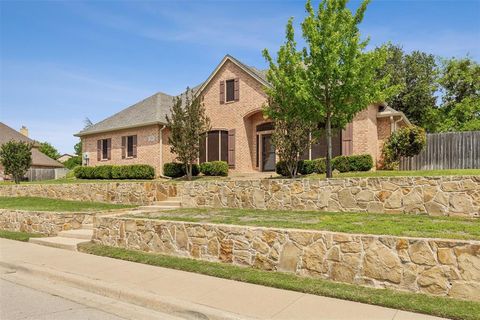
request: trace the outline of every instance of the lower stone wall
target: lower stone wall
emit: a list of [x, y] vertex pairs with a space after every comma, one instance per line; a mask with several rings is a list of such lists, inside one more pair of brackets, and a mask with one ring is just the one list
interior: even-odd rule
[[103, 217], [95, 217], [93, 241], [100, 244], [144, 251], [259, 268], [263, 270], [291, 272], [301, 276], [313, 276], [348, 283], [379, 288], [387, 288], [480, 301], [480, 241], [469, 241], [349, 234], [320, 231], [252, 227], [125, 218]]
[[10, 197], [21, 196], [41, 197], [67, 200], [88, 201], [129, 204], [136, 204], [140, 205], [149, 204], [156, 201], [161, 201], [177, 195], [177, 184], [171, 183], [155, 182], [111, 182], [51, 184], [25, 184], [0, 186], [0, 196]]
[[75, 229], [80, 229], [83, 223], [88, 224], [93, 222], [93, 214], [87, 213], [71, 213], [49, 212], [40, 212], [4, 209], [0, 209], [0, 230], [19, 231], [33, 233], [39, 233], [50, 236], [56, 236], [61, 231]]
[[441, 177], [393, 177], [371, 178], [351, 178], [322, 180], [314, 179], [277, 179], [226, 181], [220, 180], [185, 182], [180, 191], [183, 207], [246, 208], [292, 210], [315, 210], [335, 212], [411, 213], [427, 213], [434, 216], [445, 215], [455, 215], [475, 217], [480, 217], [480, 176], [443, 176]]

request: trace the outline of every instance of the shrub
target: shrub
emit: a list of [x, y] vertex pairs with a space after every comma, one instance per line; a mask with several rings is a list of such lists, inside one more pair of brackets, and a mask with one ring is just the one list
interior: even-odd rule
[[104, 165], [100, 166], [92, 167], [79, 166], [74, 169], [74, 174], [76, 178], [81, 179], [153, 179], [155, 176], [155, 171], [153, 167], [149, 165], [133, 165], [119, 166]]
[[347, 156], [338, 156], [332, 159], [332, 168], [339, 171], [340, 172], [346, 172], [351, 171], [350, 169], [349, 160]]
[[301, 161], [301, 165], [299, 162], [298, 172], [303, 175], [306, 175], [311, 174], [315, 172], [315, 160], [305, 160]]
[[317, 158], [319, 159], [312, 160], [314, 164], [314, 172], [320, 174], [322, 174], [326, 172], [326, 162], [325, 158]]
[[77, 166], [79, 166], [82, 164], [82, 160], [81, 156], [74, 156], [64, 162], [63, 163], [64, 166], [69, 169], [73, 169]]
[[[276, 173], [286, 177], [290, 177], [290, 173], [288, 169], [285, 161], [279, 160], [276, 164], [275, 170], [276, 168]], [[309, 169], [306, 169], [305, 166], [305, 161], [303, 160], [301, 160], [297, 162], [297, 172], [301, 174], [308, 174], [306, 173], [302, 173]]]
[[165, 163], [163, 167], [163, 174], [168, 177], [175, 178], [181, 177], [185, 175], [184, 165], [181, 163], [173, 162], [169, 162], [171, 163]]
[[350, 171], [368, 171], [373, 168], [373, 160], [371, 155], [369, 154], [364, 154], [362, 155], [356, 155], [348, 156]]
[[227, 162], [223, 161], [213, 161], [211, 162], [205, 162], [201, 164], [200, 165], [200, 172], [207, 176], [227, 176], [228, 174], [228, 166]]
[[389, 138], [385, 142], [383, 148], [384, 165], [386, 169], [397, 169], [400, 157], [412, 157], [420, 153], [425, 146], [426, 142], [426, 134], [424, 129], [416, 126], [406, 126], [392, 133]]
[[[171, 162], [169, 163], [165, 163], [163, 169], [164, 175], [168, 177], [175, 178], [177, 178], [182, 177], [186, 175], [186, 168], [184, 164], [175, 162]], [[198, 164], [192, 164], [192, 176], [196, 176], [200, 173], [200, 169]]]

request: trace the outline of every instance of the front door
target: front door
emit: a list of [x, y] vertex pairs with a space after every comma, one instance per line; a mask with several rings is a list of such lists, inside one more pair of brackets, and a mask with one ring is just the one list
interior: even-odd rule
[[275, 148], [272, 143], [271, 136], [271, 134], [263, 134], [261, 135], [262, 141], [262, 171], [275, 171]]

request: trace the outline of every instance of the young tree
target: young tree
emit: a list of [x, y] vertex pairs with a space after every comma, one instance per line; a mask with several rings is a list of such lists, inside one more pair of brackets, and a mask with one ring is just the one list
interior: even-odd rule
[[438, 110], [440, 121], [438, 131], [457, 131], [480, 130], [480, 64], [467, 57], [462, 59], [450, 59], [442, 61], [442, 70], [439, 82], [442, 87], [442, 104]]
[[332, 177], [331, 159], [332, 155], [332, 127], [343, 128], [353, 119], [356, 114], [364, 109], [370, 104], [383, 101], [391, 92], [388, 88], [388, 77], [379, 80], [376, 71], [384, 64], [387, 56], [385, 50], [376, 50], [369, 52], [364, 52], [369, 40], [361, 40], [358, 26], [363, 19], [369, 0], [363, 1], [354, 15], [347, 7], [347, 0], [322, 0], [316, 13], [309, 0], [306, 4], [307, 16], [302, 24], [303, 36], [306, 42], [306, 47], [303, 52], [306, 75], [307, 101], [308, 111], [302, 113], [309, 119], [325, 127], [327, 142], [327, 154], [326, 161], [327, 177]]
[[171, 131], [169, 142], [171, 146], [171, 152], [176, 154], [178, 160], [186, 166], [187, 179], [191, 181], [192, 175], [192, 166], [196, 161], [199, 156], [200, 140], [200, 135], [210, 130], [210, 120], [206, 115], [204, 105], [200, 102], [200, 97], [195, 95], [188, 87], [186, 93], [179, 97], [174, 98], [173, 105], [170, 111], [171, 115], [167, 117], [167, 124]]
[[51, 158], [56, 160], [57, 159], [61, 156], [60, 155], [58, 151], [54, 146], [47, 142], [43, 142], [41, 143], [40, 144], [39, 151]]
[[4, 169], [5, 174], [12, 176], [16, 184], [20, 183], [21, 179], [23, 178], [30, 167], [32, 162], [32, 154], [31, 152], [32, 144], [20, 141], [18, 142], [14, 141], [10, 141], [0, 146], [0, 161]]
[[263, 55], [269, 64], [269, 69], [267, 73], [267, 78], [272, 87], [265, 89], [269, 98], [268, 103], [264, 110], [267, 115], [273, 120], [275, 127], [272, 137], [274, 144], [280, 159], [284, 161], [291, 177], [294, 177], [297, 173], [299, 157], [308, 149], [310, 144], [309, 135], [312, 130], [311, 122], [304, 119], [300, 112], [305, 109], [305, 72], [302, 61], [302, 53], [296, 50], [296, 43], [294, 39], [294, 31], [292, 23], [292, 18], [287, 22], [286, 33], [286, 41], [280, 48], [278, 52], [276, 61], [273, 60], [266, 48], [263, 52]]

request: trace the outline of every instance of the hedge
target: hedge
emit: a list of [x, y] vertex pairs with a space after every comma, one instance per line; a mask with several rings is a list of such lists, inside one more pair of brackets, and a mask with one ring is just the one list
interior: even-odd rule
[[321, 174], [326, 172], [326, 167], [325, 158], [317, 158], [319, 159], [311, 160], [305, 160], [304, 159], [303, 164], [299, 164], [299, 172], [303, 175], [305, 175], [315, 173]]
[[[286, 165], [285, 161], [281, 160], [276, 163], [275, 169], [276, 173], [281, 175], [284, 176], [290, 176], [290, 173]], [[297, 173], [303, 174], [307, 174], [309, 173], [305, 173], [307, 169], [305, 167], [305, 161], [303, 160], [301, 160], [297, 162]]]
[[364, 155], [341, 156], [335, 157], [332, 161], [332, 168], [341, 172], [358, 171], [368, 171], [373, 168], [373, 160], [370, 154], [362, 154]]
[[227, 162], [223, 161], [213, 161], [211, 162], [205, 162], [200, 164], [200, 172], [207, 176], [228, 176], [228, 166]]
[[[163, 169], [163, 174], [168, 177], [175, 178], [177, 178], [182, 177], [186, 175], [186, 168], [184, 164], [175, 162], [171, 162], [169, 163], [165, 163]], [[200, 170], [198, 164], [193, 164], [192, 167], [192, 176], [196, 176], [199, 174]]]
[[76, 178], [81, 179], [154, 179], [155, 175], [155, 171], [153, 167], [149, 165], [143, 165], [128, 165], [120, 166], [104, 165], [92, 167], [79, 166], [74, 169], [74, 174]]

